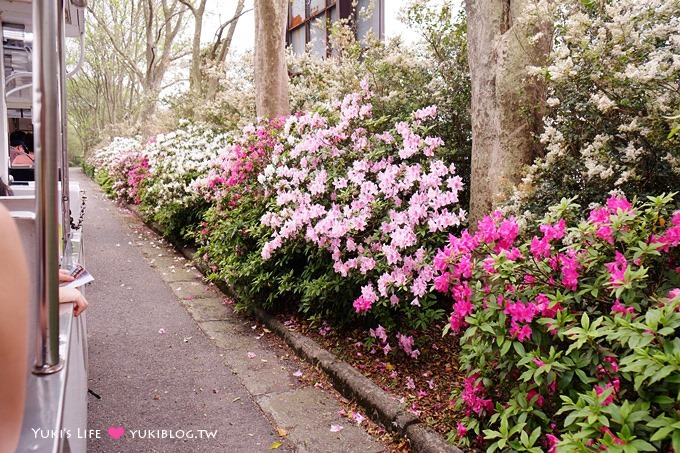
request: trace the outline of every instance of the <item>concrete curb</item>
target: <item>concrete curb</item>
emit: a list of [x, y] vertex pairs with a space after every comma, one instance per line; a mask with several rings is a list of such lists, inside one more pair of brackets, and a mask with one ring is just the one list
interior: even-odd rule
[[[272, 331], [282, 338], [298, 355], [313, 364], [318, 366], [328, 375], [336, 389], [345, 397], [356, 401], [362, 406], [370, 418], [388, 430], [408, 438], [415, 453], [463, 453], [463, 451], [447, 443], [442, 436], [419, 421], [417, 417], [407, 411], [394, 399], [372, 381], [354, 368], [323, 348], [312, 339], [291, 330], [263, 310], [256, 309], [255, 316]], [[174, 247], [187, 259], [194, 262], [195, 250], [173, 242]], [[127, 206], [135, 215], [156, 232], [162, 236], [160, 227], [156, 224], [145, 220], [135, 207]], [[228, 285], [218, 281], [217, 286], [225, 294], [234, 295]], [[196, 267], [205, 275], [207, 270], [197, 262]]]

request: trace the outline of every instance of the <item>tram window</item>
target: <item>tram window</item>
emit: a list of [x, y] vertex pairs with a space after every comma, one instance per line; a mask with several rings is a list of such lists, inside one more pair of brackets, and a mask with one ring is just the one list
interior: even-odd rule
[[35, 168], [25, 168], [13, 167], [9, 169], [9, 173], [13, 178], [14, 182], [26, 182], [35, 180]]
[[26, 39], [25, 26], [21, 24], [3, 23], [3, 44], [6, 49], [23, 50], [26, 45]]

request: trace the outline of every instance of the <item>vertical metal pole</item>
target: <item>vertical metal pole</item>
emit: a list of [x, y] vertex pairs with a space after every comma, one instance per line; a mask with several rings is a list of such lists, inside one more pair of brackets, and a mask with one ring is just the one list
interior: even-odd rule
[[57, 21], [56, 0], [32, 1], [34, 39], [33, 78], [33, 111], [36, 163], [36, 196], [37, 269], [39, 312], [40, 327], [39, 332], [38, 353], [34, 373], [39, 374], [49, 374], [59, 371], [64, 364], [59, 355], [58, 270], [59, 251], [57, 169], [61, 146], [59, 105], [57, 47]]
[[67, 142], [67, 115], [66, 92], [66, 76], [65, 43], [64, 0], [57, 0], [58, 12], [57, 24], [58, 30], [57, 49], [59, 69], [59, 86], [60, 98], [59, 98], [61, 133], [61, 145], [62, 147], [60, 155], [61, 187], [61, 203], [62, 217], [61, 221], [62, 231], [62, 265], [66, 267], [70, 267], [72, 263], [72, 249], [70, 221], [70, 199], [69, 168]]
[[[9, 185], [9, 156], [6, 150], [9, 150], [9, 139], [8, 141], [9, 132], [6, 99], [4, 94], [0, 100], [0, 150], [2, 150], [0, 157], [0, 176], [5, 183]], [[0, 82], [3, 88], [0, 92], [5, 93], [6, 88], [5, 83], [4, 56], [4, 46], [0, 46], [0, 62], [3, 62], [0, 66]], [[2, 36], [4, 41], [4, 29], [0, 21], [0, 36]]]

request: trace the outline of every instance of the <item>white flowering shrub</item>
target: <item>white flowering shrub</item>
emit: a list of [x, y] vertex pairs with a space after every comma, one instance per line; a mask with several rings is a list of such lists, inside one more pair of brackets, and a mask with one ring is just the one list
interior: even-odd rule
[[112, 166], [114, 163], [121, 155], [141, 148], [141, 141], [140, 137], [115, 137], [108, 145], [96, 150], [88, 160], [88, 164], [97, 171], [97, 169], [103, 170]]
[[182, 236], [190, 227], [198, 222], [207, 206], [205, 199], [191, 189], [191, 184], [208, 171], [212, 161], [227, 146], [228, 134], [215, 131], [203, 125], [198, 125], [182, 120], [178, 129], [168, 133], [156, 135], [143, 144], [137, 139], [116, 138], [107, 146], [95, 152], [89, 163], [96, 168], [96, 179], [111, 196], [122, 201], [140, 205], [142, 213], [150, 220], [157, 222], [167, 235], [174, 236]]
[[536, 68], [536, 72], [545, 75], [549, 82], [548, 113], [545, 118], [545, 130], [540, 139], [545, 146], [545, 157], [535, 163], [515, 197], [513, 208], [517, 211], [543, 212], [562, 198], [578, 194], [582, 203], [603, 202], [613, 190], [643, 196], [676, 190], [680, 185], [680, 136], [671, 134], [674, 125], [672, 119], [680, 107], [680, 0], [621, 0], [610, 2], [561, 2], [555, 5], [556, 17], [556, 37], [551, 63], [547, 68]]
[[207, 172], [212, 162], [227, 145], [229, 138], [228, 134], [215, 131], [203, 125], [198, 125], [182, 120], [179, 128], [171, 132], [157, 135], [148, 141], [144, 149], [144, 154], [149, 160], [148, 182], [140, 201], [148, 217], [159, 223], [164, 230], [171, 234], [183, 234], [190, 225], [197, 222], [205, 206], [205, 200], [189, 187], [192, 183]]

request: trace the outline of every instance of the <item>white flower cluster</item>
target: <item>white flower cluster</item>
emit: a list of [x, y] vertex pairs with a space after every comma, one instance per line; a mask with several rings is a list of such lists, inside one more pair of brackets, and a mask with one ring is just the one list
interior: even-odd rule
[[[540, 191], [544, 199], [560, 191], [564, 168], [572, 168], [572, 183], [602, 194], [616, 188], [636, 189], [654, 177], [667, 178], [659, 185], [672, 186], [672, 179], [680, 176], [680, 154], [676, 138], [667, 138], [671, 121], [667, 119], [677, 113], [680, 105], [680, 0], [618, 0], [606, 3], [604, 9], [588, 7], [582, 2], [559, 0], [553, 4], [556, 37], [550, 63], [546, 68], [532, 68], [534, 75], [544, 74], [548, 76], [549, 88], [547, 106], [550, 111], [546, 117], [541, 142], [545, 147], [545, 157], [532, 166], [526, 179], [510, 202], [512, 211], [518, 214]], [[563, 169], [551, 174], [552, 168]], [[661, 175], [660, 170], [670, 173]]]
[[109, 144], [104, 147], [97, 149], [88, 160], [88, 163], [97, 169], [108, 169], [113, 167], [120, 157], [132, 151], [139, 150], [141, 147], [141, 137], [115, 137]]
[[161, 134], [150, 140], [144, 148], [144, 155], [149, 159], [149, 175], [151, 183], [147, 190], [147, 204], [153, 204], [156, 212], [173, 205], [182, 207], [186, 207], [197, 196], [195, 192], [189, 189], [193, 181], [207, 173], [212, 161], [226, 146], [230, 137], [224, 133], [218, 133], [205, 127], [186, 122], [182, 122], [179, 129], [166, 134]]
[[198, 196], [189, 188], [193, 181], [206, 173], [212, 161], [226, 146], [229, 140], [228, 134], [216, 132], [206, 127], [183, 120], [177, 130], [156, 136], [143, 143], [138, 139], [116, 137], [108, 146], [96, 151], [90, 163], [100, 171], [107, 171], [111, 175], [118, 162], [131, 154], [136, 154], [148, 160], [148, 171], [145, 204], [153, 207], [155, 214], [167, 208], [186, 207]]

